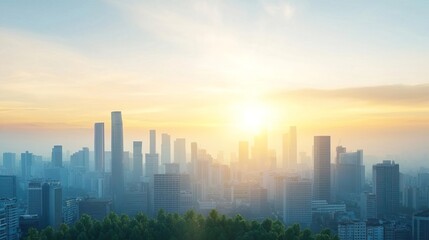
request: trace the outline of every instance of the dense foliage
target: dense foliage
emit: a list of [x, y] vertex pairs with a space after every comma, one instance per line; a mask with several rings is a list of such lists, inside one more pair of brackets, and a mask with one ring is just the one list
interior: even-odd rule
[[249, 221], [238, 215], [232, 218], [227, 217], [224, 215], [219, 215], [217, 211], [213, 210], [206, 218], [192, 211], [188, 212], [182, 216], [177, 214], [167, 214], [161, 210], [155, 219], [148, 219], [144, 214], [138, 214], [135, 218], [130, 218], [125, 215], [119, 216], [113, 213], [109, 214], [103, 221], [97, 221], [91, 218], [87, 215], [82, 216], [79, 221], [72, 226], [62, 225], [56, 230], [51, 227], [38, 231], [32, 228], [26, 238], [28, 240], [53, 240], [68, 239], [72, 240], [103, 239], [115, 239], [119, 240], [126, 239], [207, 239], [232, 239], [262, 239], [266, 240], [275, 239], [300, 240], [335, 240], [339, 238], [332, 235], [329, 230], [325, 230], [318, 234], [314, 235], [307, 229], [302, 231], [298, 225], [294, 225], [287, 228], [280, 222], [267, 219], [260, 223], [256, 221]]

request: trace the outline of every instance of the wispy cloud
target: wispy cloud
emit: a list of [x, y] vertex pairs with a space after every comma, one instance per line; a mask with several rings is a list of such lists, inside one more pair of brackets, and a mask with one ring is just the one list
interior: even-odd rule
[[263, 2], [263, 5], [264, 9], [269, 15], [278, 19], [282, 19], [284, 18], [288, 19], [293, 17], [295, 13], [295, 8], [290, 4], [286, 2], [278, 1], [280, 2]]

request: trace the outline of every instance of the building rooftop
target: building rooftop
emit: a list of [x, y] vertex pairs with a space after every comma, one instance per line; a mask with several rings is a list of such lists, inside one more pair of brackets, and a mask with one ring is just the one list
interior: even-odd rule
[[419, 217], [429, 217], [429, 210], [426, 210], [415, 214], [414, 216]]

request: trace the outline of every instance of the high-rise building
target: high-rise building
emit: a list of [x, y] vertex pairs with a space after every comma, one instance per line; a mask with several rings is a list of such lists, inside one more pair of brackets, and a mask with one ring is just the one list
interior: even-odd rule
[[104, 128], [104, 124], [105, 123], [101, 122], [99, 123], [95, 123], [94, 128], [94, 150], [95, 170], [98, 172], [104, 172], [105, 170], [105, 147]]
[[314, 172], [313, 195], [313, 199], [318, 200], [325, 200], [330, 201], [331, 193], [331, 142], [330, 136], [314, 136]]
[[364, 185], [365, 179], [365, 168], [363, 164], [363, 150], [359, 150], [355, 152], [343, 152], [338, 154], [338, 160], [335, 169], [335, 174], [337, 197], [338, 200], [346, 200], [357, 199], [360, 195], [362, 191]]
[[0, 175], [0, 198], [16, 198], [17, 196], [17, 181], [16, 176], [4, 175]]
[[248, 168], [249, 162], [249, 145], [247, 141], [240, 141], [239, 144], [238, 154], [239, 153], [238, 159], [239, 157], [239, 162], [240, 168], [244, 170]]
[[62, 215], [62, 188], [60, 182], [51, 181], [43, 183], [42, 188], [42, 218], [41, 216], [43, 226], [48, 226], [57, 227], [61, 224], [63, 220]]
[[124, 182], [123, 159], [123, 154], [124, 150], [123, 145], [123, 128], [122, 117], [121, 112], [117, 111], [111, 113], [111, 144], [112, 166], [112, 170], [111, 187], [113, 203], [115, 211], [120, 212], [122, 205], [122, 199], [124, 192]]
[[30, 181], [28, 187], [28, 214], [34, 214], [38, 215], [41, 221], [41, 227], [52, 226], [57, 227], [61, 224], [62, 220], [62, 190], [60, 182], [54, 181], [49, 181], [45, 182], [38, 180]]
[[150, 130], [150, 149], [149, 153], [151, 154], [155, 154], [156, 152], [156, 130]]
[[178, 213], [183, 210], [183, 206], [181, 206], [181, 202], [183, 202], [183, 199], [181, 199], [182, 193], [189, 192], [189, 186], [190, 184], [188, 175], [174, 174], [156, 174], [154, 177], [154, 202], [155, 214], [161, 209], [169, 213]]
[[3, 153], [3, 166], [6, 174], [15, 175], [16, 158], [16, 154], [14, 153], [7, 152]]
[[142, 145], [142, 141], [134, 141], [133, 144], [133, 171], [134, 179], [135, 181], [139, 181], [141, 176], [143, 175], [143, 160]]
[[53, 168], [54, 167], [62, 167], [62, 146], [60, 145], [55, 145], [52, 150], [52, 154], [51, 159]]
[[395, 215], [400, 207], [399, 202], [399, 164], [395, 164], [395, 161], [386, 160], [380, 163], [373, 165], [373, 191], [376, 195], [377, 209], [377, 217], [380, 218], [387, 216]]
[[72, 154], [70, 158], [70, 165], [71, 167], [75, 167], [83, 169], [85, 171], [89, 171], [89, 148], [85, 147], [82, 148], [82, 149], [77, 152]]
[[366, 192], [361, 194], [360, 211], [361, 216], [361, 220], [374, 219], [378, 218], [377, 217], [377, 213], [376, 198], [375, 194]]
[[429, 240], [429, 209], [425, 211], [419, 212], [413, 215], [412, 234], [412, 239], [415, 240]]
[[171, 146], [170, 135], [166, 134], [162, 134], [161, 149], [161, 163], [162, 165], [166, 164], [171, 163]]
[[159, 173], [159, 156], [156, 152], [156, 131], [154, 130], [150, 130], [150, 141], [149, 146], [150, 144], [150, 150], [148, 154], [145, 154], [145, 177], [150, 178], [148, 179], [152, 180], [154, 175]]
[[2, 198], [0, 200], [0, 209], [3, 209], [5, 214], [5, 219], [6, 225], [5, 230], [6, 234], [6, 240], [16, 240], [18, 239], [19, 227], [19, 217], [18, 212], [17, 201], [16, 199]]
[[174, 162], [180, 164], [180, 172], [182, 173], [187, 172], [186, 165], [187, 161], [186, 160], [186, 140], [183, 138], [177, 138], [174, 142]]
[[298, 156], [297, 151], [297, 136], [296, 127], [292, 125], [289, 129], [289, 133], [283, 135], [283, 168], [287, 171], [295, 171], [297, 166], [297, 160]]
[[27, 210], [28, 214], [33, 215], [38, 215], [40, 219], [42, 215], [42, 181], [38, 181], [34, 180], [28, 183], [28, 189], [27, 187], [28, 197], [28, 205], [27, 203], [28, 208]]
[[310, 180], [302, 179], [296, 177], [285, 179], [284, 186], [284, 199], [283, 212], [284, 223], [288, 225], [298, 223], [304, 226], [308, 227], [311, 225], [312, 217], [312, 184]]
[[33, 159], [33, 154], [26, 151], [25, 153], [21, 153], [21, 170], [22, 178], [25, 180], [29, 179], [31, 175], [31, 171]]

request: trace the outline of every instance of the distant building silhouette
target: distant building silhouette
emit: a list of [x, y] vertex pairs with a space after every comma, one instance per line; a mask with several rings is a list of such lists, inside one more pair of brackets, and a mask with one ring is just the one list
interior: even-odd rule
[[365, 168], [363, 164], [363, 150], [359, 150], [355, 152], [343, 152], [338, 155], [339, 158], [336, 164], [335, 171], [336, 189], [337, 200], [349, 200], [358, 199], [362, 191], [364, 185], [365, 179]]
[[156, 152], [156, 131], [154, 130], [150, 130], [150, 141], [149, 146], [150, 144], [150, 149], [149, 153], [145, 155], [145, 177], [146, 177], [152, 180], [154, 175], [159, 173], [159, 156]]
[[14, 153], [6, 152], [4, 153], [3, 154], [3, 166], [6, 174], [10, 175], [14, 175], [16, 174], [15, 170], [16, 164], [16, 154]]
[[142, 145], [142, 141], [134, 141], [133, 144], [133, 172], [134, 180], [136, 181], [140, 181], [140, 179], [143, 175], [143, 160]]
[[121, 212], [121, 208], [123, 203], [122, 198], [124, 194], [124, 182], [123, 159], [124, 152], [123, 143], [123, 128], [122, 117], [121, 112], [117, 111], [111, 113], [111, 140], [112, 170], [111, 187], [113, 203], [114, 210], [117, 212]]
[[397, 213], [400, 206], [399, 201], [399, 164], [395, 164], [395, 161], [386, 160], [380, 163], [373, 165], [373, 192], [375, 193], [377, 205], [377, 217], [380, 218], [387, 216], [395, 215]]
[[52, 154], [51, 159], [53, 168], [54, 167], [62, 167], [62, 146], [60, 145], [55, 145], [52, 150]]
[[330, 201], [331, 193], [331, 147], [330, 136], [314, 136], [314, 172], [313, 195], [313, 199], [318, 200], [325, 200]]
[[186, 153], [186, 140], [183, 138], [177, 138], [174, 142], [174, 163], [178, 163], [180, 166], [180, 173], [184, 173], [187, 172], [187, 168]]
[[105, 145], [104, 128], [104, 124], [105, 123], [101, 122], [99, 123], [95, 123], [94, 128], [94, 153], [95, 167], [95, 171], [100, 172], [104, 172], [105, 170]]
[[289, 133], [283, 135], [283, 169], [289, 172], [293, 172], [296, 171], [298, 154], [297, 153], [297, 136], [296, 127], [292, 125], [289, 129]]
[[161, 139], [161, 163], [164, 167], [165, 164], [171, 163], [171, 144], [170, 135], [166, 134], [162, 134]]
[[31, 175], [32, 164], [33, 160], [33, 154], [26, 151], [25, 153], [21, 153], [21, 171], [22, 177], [24, 181], [29, 179]]

